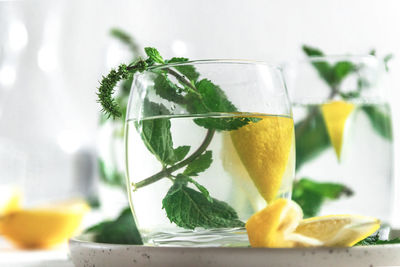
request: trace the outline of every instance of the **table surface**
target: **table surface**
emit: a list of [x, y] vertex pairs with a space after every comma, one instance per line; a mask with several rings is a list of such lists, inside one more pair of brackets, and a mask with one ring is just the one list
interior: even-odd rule
[[48, 250], [22, 250], [14, 248], [14, 247], [1, 237], [0, 238], [0, 266], [9, 267], [75, 267], [69, 257], [69, 254], [67, 244], [65, 244], [54, 249]]

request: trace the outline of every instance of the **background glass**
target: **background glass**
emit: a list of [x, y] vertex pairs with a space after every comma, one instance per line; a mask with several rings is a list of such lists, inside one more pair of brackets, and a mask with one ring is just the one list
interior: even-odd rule
[[[330, 182], [343, 184], [347, 187], [339, 201], [329, 201], [324, 204], [319, 214], [357, 214], [374, 216], [386, 222], [390, 220], [393, 191], [393, 159], [391, 115], [382, 78], [385, 72], [384, 64], [373, 56], [335, 56], [331, 57], [316, 57], [286, 65], [285, 71], [289, 92], [293, 107], [296, 136], [296, 179], [307, 178], [320, 182]], [[349, 106], [351, 111], [345, 120], [340, 157], [335, 152], [327, 126], [327, 117], [322, 111], [330, 101], [337, 104], [334, 113], [338, 114]]]
[[[191, 178], [205, 187], [213, 198], [226, 203], [237, 213], [238, 219], [245, 222], [252, 214], [265, 207], [266, 201], [278, 197], [290, 197], [291, 188], [295, 162], [293, 124], [290, 105], [280, 70], [263, 63], [246, 61], [198, 61], [155, 68], [138, 75], [133, 82], [127, 116], [126, 142], [128, 187], [132, 208], [145, 243], [149, 245], [183, 245], [187, 246], [216, 245], [248, 245], [247, 236], [242, 224], [226, 226], [197, 227], [193, 230], [175, 226], [166, 216], [167, 204], [162, 205], [168, 193], [173, 192], [171, 180], [179, 178], [184, 168], [162, 174], [165, 178], [154, 180], [154, 175], [170, 169], [169, 165], [179, 165], [203, 148], [208, 150], [201, 155], [212, 154], [212, 161], [204, 171], [199, 171], [198, 176], [192, 174]], [[173, 164], [165, 164], [165, 154], [156, 156], [149, 152], [167, 146], [164, 139], [151, 144], [149, 138], [157, 135], [154, 129], [159, 129], [169, 124], [174, 149], [190, 146], [185, 156]], [[166, 85], [160, 89], [160, 82], [167, 78], [173, 83], [181, 86], [183, 99], [177, 96], [173, 98], [166, 97], [165, 93], [170, 87]], [[178, 213], [186, 210], [187, 198], [177, 207]], [[202, 191], [201, 187], [189, 182], [188, 186], [193, 189]], [[197, 93], [201, 96], [204, 106], [198, 102]], [[149, 125], [154, 125], [153, 132], [149, 133]], [[243, 126], [234, 127], [235, 123], [244, 123]], [[276, 180], [268, 180], [272, 177], [281, 177]], [[157, 181], [143, 186], [147, 181]], [[197, 74], [187, 72], [196, 69]], [[188, 83], [188, 78], [193, 81]], [[270, 190], [275, 192], [264, 192]]]

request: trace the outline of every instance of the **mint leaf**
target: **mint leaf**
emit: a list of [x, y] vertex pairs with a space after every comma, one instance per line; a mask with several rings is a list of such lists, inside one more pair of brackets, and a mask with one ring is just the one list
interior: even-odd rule
[[390, 54], [386, 55], [383, 59], [384, 67], [385, 65], [385, 69], [388, 73], [389, 69], [389, 60], [390, 62], [393, 58], [394, 56], [393, 54]]
[[[196, 70], [194, 66], [192, 65], [184, 65], [180, 66], [174, 66], [173, 68], [175, 69], [185, 76], [185, 77], [194, 82], [196, 82], [200, 75]], [[175, 57], [165, 61], [167, 62], [165, 63], [183, 63], [188, 61], [188, 59], [186, 58], [181, 58]]]
[[100, 179], [105, 183], [109, 185], [116, 186], [118, 186], [126, 190], [126, 184], [125, 177], [124, 173], [120, 173], [117, 169], [112, 167], [106, 166], [105, 162], [101, 159], [98, 159], [98, 167]]
[[158, 51], [157, 49], [150, 47], [145, 47], [144, 49], [147, 56], [149, 57], [150, 61], [157, 63], [164, 64], [164, 61], [162, 57]]
[[154, 81], [154, 89], [156, 94], [165, 99], [176, 103], [181, 104], [185, 102], [185, 100], [181, 93], [184, 90], [178, 86], [170, 81], [164, 73], [160, 73]]
[[[368, 117], [371, 123], [373, 128], [376, 132], [377, 133], [384, 138], [390, 141], [392, 141], [392, 124], [390, 115], [382, 111], [378, 106], [372, 105], [365, 105], [367, 106], [362, 106], [362, 109]], [[385, 108], [388, 109], [388, 107]]]
[[306, 118], [299, 122], [295, 124], [296, 148], [296, 170], [300, 169], [303, 164], [315, 158], [316, 157], [331, 145], [329, 136], [327, 132], [325, 124], [319, 107], [314, 106], [310, 109], [308, 114]]
[[357, 69], [356, 67], [353, 63], [346, 61], [339, 61], [341, 62], [337, 62], [333, 67], [333, 73], [334, 71], [333, 78], [334, 76], [333, 84], [335, 85], [339, 85], [344, 79], [346, 77], [350, 74], [355, 72], [354, 71]]
[[190, 146], [180, 146], [174, 149], [173, 157], [168, 159], [166, 162], [167, 164], [172, 165], [184, 159], [184, 158], [188, 153], [190, 150]]
[[[200, 98], [198, 95], [191, 93], [187, 93], [186, 99], [188, 104], [187, 107], [188, 111], [194, 114], [206, 114], [211, 112], [220, 113], [228, 113], [237, 112], [237, 108], [230, 102], [225, 94], [220, 87], [212, 83], [210, 80], [204, 79], [196, 83], [195, 86], [200, 94]], [[245, 117], [235, 117], [222, 118], [203, 118], [195, 119], [194, 122], [198, 125], [208, 129], [223, 130], [235, 130], [249, 123], [251, 120]]]
[[292, 199], [296, 202], [302, 207], [305, 218], [316, 216], [318, 213], [325, 200], [334, 200], [339, 198], [342, 196], [350, 196], [354, 193], [349, 188], [344, 185], [336, 183], [323, 183], [314, 181], [307, 178], [303, 178], [298, 181], [294, 183], [292, 195]]
[[173, 148], [173, 143], [171, 134], [170, 130], [171, 126], [170, 120], [165, 118], [159, 118], [157, 119], [150, 119], [142, 120], [138, 122], [137, 128], [146, 147], [161, 163], [165, 164], [171, 161], [170, 160], [175, 158], [175, 152]]
[[379, 245], [398, 244], [400, 244], [400, 238], [396, 238], [389, 240], [381, 240], [378, 232], [375, 234], [374, 234], [357, 243], [355, 246], [364, 246]]
[[121, 213], [118, 218], [112, 221], [105, 221], [89, 228], [85, 232], [94, 234], [94, 241], [99, 243], [120, 244], [127, 244], [142, 245], [143, 243], [139, 231], [133, 218], [133, 216], [129, 207], [126, 207]]
[[197, 188], [206, 198], [209, 202], [213, 202], [212, 197], [211, 199], [209, 191], [206, 188], [190, 177], [186, 175], [182, 174], [178, 174], [176, 178], [181, 180], [180, 182], [185, 184], [186, 186], [187, 182], [189, 182], [193, 184], [193, 185], [197, 187]]
[[214, 228], [243, 227], [244, 223], [239, 220], [236, 211], [226, 203], [213, 198], [212, 203], [201, 193], [188, 187], [184, 183], [177, 181], [173, 185], [169, 190], [162, 202], [168, 218], [169, 220], [177, 225], [186, 229], [194, 229], [197, 227], [202, 227], [207, 229]]
[[195, 160], [188, 164], [186, 168], [183, 173], [184, 175], [191, 176], [198, 176], [199, 173], [204, 171], [209, 168], [212, 162], [212, 151], [207, 151], [201, 155], [195, 159]]

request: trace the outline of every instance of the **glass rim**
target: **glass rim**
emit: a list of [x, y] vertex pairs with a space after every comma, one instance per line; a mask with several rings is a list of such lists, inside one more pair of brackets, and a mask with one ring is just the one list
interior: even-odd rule
[[153, 66], [149, 67], [145, 72], [148, 71], [167, 68], [172, 67], [190, 65], [201, 65], [210, 64], [208, 65], [217, 64], [227, 64], [248, 65], [252, 65], [256, 66], [258, 65], [265, 66], [271, 69], [276, 69], [274, 70], [282, 71], [281, 65], [279, 64], [273, 64], [263, 61], [259, 60], [241, 59], [200, 59], [198, 60], [190, 60], [182, 62], [167, 63]]

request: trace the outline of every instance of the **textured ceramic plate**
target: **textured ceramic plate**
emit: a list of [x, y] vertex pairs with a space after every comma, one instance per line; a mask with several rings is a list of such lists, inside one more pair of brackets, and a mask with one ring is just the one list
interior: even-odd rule
[[103, 244], [86, 241], [85, 238], [79, 237], [70, 240], [69, 245], [72, 260], [76, 267], [105, 267], [116, 266], [120, 267], [145, 266], [158, 266], [162, 267], [177, 266], [187, 266], [191, 267], [202, 266], [216, 266], [220, 267], [227, 266], [232, 267], [241, 266], [286, 266], [307, 267], [350, 266], [354, 267], [363, 266], [393, 266], [400, 265], [400, 245], [393, 245], [371, 246], [347, 248], [307, 248], [285, 249], [268, 249], [215, 247], [205, 248], [181, 247], [155, 247], [128, 245]]

